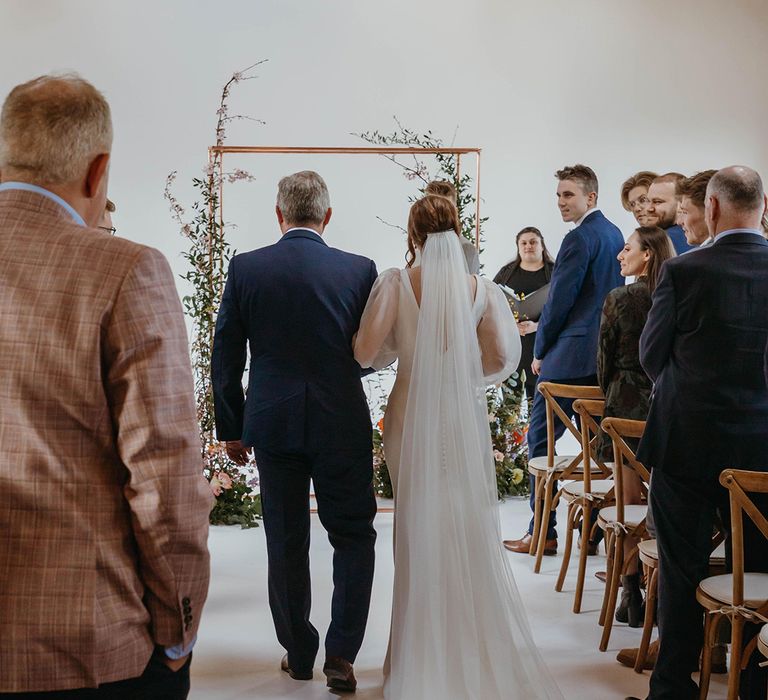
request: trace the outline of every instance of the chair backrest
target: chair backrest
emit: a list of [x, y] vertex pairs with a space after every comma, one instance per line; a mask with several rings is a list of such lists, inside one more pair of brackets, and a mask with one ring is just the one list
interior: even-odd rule
[[615, 493], [617, 512], [617, 518], [620, 522], [624, 522], [623, 475], [622, 466], [627, 466], [636, 472], [646, 485], [650, 479], [650, 474], [643, 464], [636, 459], [635, 452], [627, 443], [625, 438], [641, 438], [645, 429], [646, 421], [608, 417], [601, 422], [602, 429], [611, 437], [614, 454], [614, 477], [616, 484]]
[[591, 490], [591, 472], [593, 463], [601, 473], [601, 478], [610, 478], [611, 470], [597, 455], [596, 445], [600, 429], [598, 419], [604, 415], [605, 399], [577, 399], [573, 404], [574, 411], [579, 414], [582, 450], [582, 461], [585, 466], [584, 471], [584, 491], [588, 494]]
[[[729, 490], [729, 494], [731, 517], [731, 542], [733, 565], [733, 605], [738, 607], [744, 605], [744, 561], [743, 514], [747, 515], [766, 539], [768, 539], [768, 518], [760, 512], [756, 504], [747, 494], [752, 493], [768, 494], [768, 472], [756, 472], [732, 469], [725, 469], [720, 476], [720, 483]], [[759, 612], [764, 615], [768, 614], [768, 605], [762, 608]]]
[[[537, 389], [545, 399], [547, 428], [547, 465], [549, 469], [554, 468], [555, 446], [555, 417], [560, 420], [581, 445], [581, 432], [557, 402], [556, 398], [581, 399], [604, 399], [603, 393], [599, 386], [586, 386], [559, 384], [554, 382], [540, 381], [537, 385]], [[578, 455], [566, 468], [561, 475], [565, 479], [581, 464], [582, 456]]]

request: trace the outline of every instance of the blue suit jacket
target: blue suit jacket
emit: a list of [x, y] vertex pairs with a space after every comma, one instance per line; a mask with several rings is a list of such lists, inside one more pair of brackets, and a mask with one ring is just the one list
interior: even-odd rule
[[599, 210], [588, 215], [581, 224], [566, 235], [560, 248], [552, 275], [549, 296], [542, 313], [536, 336], [534, 356], [542, 361], [541, 378], [554, 380], [587, 377], [596, 373], [596, 362], [600, 317], [604, 300], [609, 291], [624, 284], [617, 257], [624, 245], [622, 234]]
[[[361, 369], [353, 357], [351, 344], [377, 273], [375, 264], [369, 259], [328, 247], [318, 234], [303, 228], [286, 233], [277, 244], [235, 256], [231, 261], [217, 321], [212, 360], [212, 376], [217, 434], [220, 440], [242, 440], [245, 445], [276, 451], [339, 449], [371, 449], [371, 421], [361, 381]], [[247, 398], [243, 397], [242, 378], [246, 360], [246, 343], [251, 354]]]
[[679, 255], [695, 248], [695, 246], [688, 244], [685, 234], [681, 226], [678, 225], [674, 225], [667, 229], [666, 230], [667, 234], [672, 242], [677, 255]]
[[636, 455], [647, 467], [682, 476], [711, 477], [727, 467], [768, 471], [768, 392], [764, 362], [768, 333], [768, 243], [761, 236], [748, 233], [733, 233], [704, 248], [665, 262], [653, 298], [652, 307], [640, 340], [640, 361], [654, 385], [645, 432]]

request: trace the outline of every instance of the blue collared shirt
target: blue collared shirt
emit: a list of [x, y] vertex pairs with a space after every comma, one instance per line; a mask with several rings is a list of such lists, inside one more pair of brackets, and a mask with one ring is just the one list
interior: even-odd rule
[[739, 228], [737, 229], [732, 229], [723, 231], [718, 234], [715, 237], [713, 242], [715, 243], [721, 239], [727, 236], [740, 233], [748, 233], [756, 235], [764, 239], [763, 233], [757, 229]]
[[0, 192], [4, 191], [17, 190], [32, 192], [39, 194], [53, 201], [64, 209], [76, 223], [82, 226], [86, 226], [85, 222], [81, 215], [67, 202], [62, 198], [46, 189], [36, 185], [20, 182], [11, 181], [0, 184]]

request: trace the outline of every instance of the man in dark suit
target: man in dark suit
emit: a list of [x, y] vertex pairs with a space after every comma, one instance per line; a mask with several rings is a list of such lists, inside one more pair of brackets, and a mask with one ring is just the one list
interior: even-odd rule
[[[372, 485], [372, 438], [370, 416], [360, 379], [361, 369], [352, 355], [352, 340], [377, 273], [372, 260], [328, 247], [321, 236], [331, 216], [327, 186], [317, 173], [304, 170], [279, 181], [276, 213], [283, 236], [276, 244], [232, 258], [218, 318], [212, 358], [212, 372], [217, 432], [235, 463], [246, 463], [246, 449], [252, 447], [259, 472], [268, 558], [269, 600], [279, 642], [287, 651], [281, 667], [296, 680], [310, 680], [319, 644], [319, 634], [309, 620], [311, 595], [309, 568], [310, 517], [308, 499], [312, 479], [320, 519], [334, 549], [334, 586], [331, 623], [325, 639], [325, 671], [330, 688], [354, 690], [356, 683], [352, 666], [364, 636], [373, 579], [376, 505]], [[246, 344], [250, 352], [248, 393], [244, 400], [241, 382], [246, 360]]]
[[656, 177], [649, 186], [648, 193], [649, 206], [647, 211], [649, 216], [655, 219], [655, 225], [664, 229], [672, 242], [676, 252], [679, 255], [693, 248], [688, 242], [682, 226], [678, 224], [678, 208], [679, 202], [678, 187], [687, 178], [679, 173], [671, 172]]
[[[597, 347], [601, 312], [604, 300], [609, 291], [624, 284], [617, 257], [625, 244], [621, 233], [596, 207], [598, 194], [597, 177], [591, 168], [578, 164], [558, 171], [555, 175], [559, 181], [557, 192], [558, 207], [565, 222], [574, 222], [575, 226], [565, 237], [559, 250], [552, 275], [550, 292], [538, 325], [532, 370], [541, 380], [578, 385], [597, 385], [596, 372]], [[534, 399], [528, 435], [529, 458], [544, 456], [547, 452], [546, 410], [544, 397], [537, 392]], [[503, 543], [509, 551], [528, 553], [532, 535], [533, 518], [526, 534], [520, 540], [508, 540]], [[545, 553], [554, 555], [557, 545], [554, 511], [550, 513]], [[561, 399], [560, 403], [566, 413], [573, 416], [572, 400]], [[556, 439], [563, 435], [565, 428], [558, 420], [556, 428]], [[535, 506], [533, 480], [531, 476], [531, 509]]]
[[[699, 696], [690, 674], [696, 670], [703, 638], [702, 611], [695, 598], [697, 584], [706, 576], [717, 511], [726, 529], [729, 525], [727, 492], [717, 481], [724, 467], [768, 471], [768, 391], [764, 369], [764, 353], [768, 336], [768, 243], [760, 232], [760, 221], [767, 204], [760, 177], [751, 169], [739, 166], [719, 170], [710, 180], [707, 191], [705, 214], [714, 244], [665, 262], [653, 299], [653, 305], [640, 342], [641, 363], [655, 384], [646, 428], [637, 457], [653, 471], [650, 499], [659, 551], [659, 587], [658, 608], [660, 647], [648, 697], [654, 700], [688, 700]], [[745, 523], [745, 570], [768, 572], [768, 545], [751, 523]], [[741, 698], [765, 698], [765, 676], [750, 670], [744, 673]], [[763, 497], [758, 506], [768, 514], [768, 501]]]

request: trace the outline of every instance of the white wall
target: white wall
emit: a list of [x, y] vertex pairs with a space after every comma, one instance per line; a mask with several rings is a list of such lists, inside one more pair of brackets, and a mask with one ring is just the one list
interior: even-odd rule
[[[412, 129], [433, 131], [449, 140], [458, 125], [456, 144], [483, 147], [483, 212], [490, 216], [484, 262], [490, 274], [513, 255], [512, 235], [524, 225], [539, 225], [554, 250], [567, 230], [555, 210], [553, 170], [579, 160], [595, 168], [601, 183], [600, 206], [627, 233], [633, 220], [621, 209], [617, 191], [624, 177], [639, 169], [694, 171], [738, 162], [752, 165], [768, 176], [767, 108], [768, 4], [763, 0], [647, 0], [642, 3], [611, 0], [556, 0], [390, 1], [382, 4], [359, 0], [221, 0], [217, 3], [174, 0], [0, 0], [0, 94], [32, 76], [51, 71], [77, 71], [104, 91], [112, 104], [116, 130], [111, 195], [117, 201], [119, 234], [158, 247], [168, 255], [177, 273], [185, 269], [180, 254], [184, 246], [162, 198], [165, 175], [174, 168], [180, 170], [179, 194], [189, 201], [189, 181], [205, 164], [220, 89], [231, 73], [265, 57], [270, 61], [259, 70], [260, 79], [237, 85], [231, 100], [232, 111], [265, 119], [266, 127], [242, 121], [230, 127], [229, 144], [316, 145], [360, 145], [350, 132], [393, 127], [393, 113]], [[232, 161], [256, 174], [256, 183], [231, 185], [226, 191], [227, 215], [240, 226], [230, 237], [239, 250], [263, 245], [277, 237], [272, 211], [276, 181], [282, 174], [305, 167], [319, 170], [329, 182], [336, 216], [326, 238], [333, 245], [368, 254], [384, 268], [401, 263], [404, 246], [401, 236], [377, 223], [375, 215], [404, 223], [411, 184], [389, 163], [372, 157], [268, 158]]]

